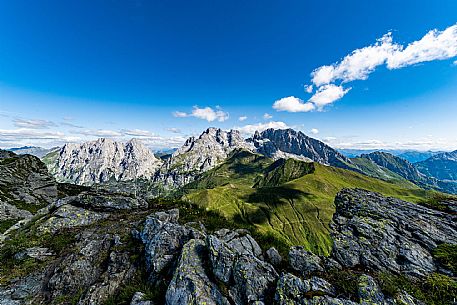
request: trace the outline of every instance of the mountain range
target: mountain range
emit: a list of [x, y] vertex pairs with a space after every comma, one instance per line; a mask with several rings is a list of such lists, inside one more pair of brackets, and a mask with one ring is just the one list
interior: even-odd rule
[[[437, 153], [424, 161], [413, 163], [387, 152], [377, 151], [350, 158], [324, 143], [292, 129], [268, 129], [245, 139], [236, 130], [226, 131], [215, 128], [208, 128], [200, 136], [188, 138], [182, 147], [175, 150], [170, 154], [158, 158], [138, 140], [132, 140], [124, 144], [110, 139], [102, 139], [81, 144], [67, 144], [59, 150], [54, 149], [42, 158], [58, 181], [89, 185], [96, 183], [105, 183], [113, 179], [117, 181], [127, 181], [141, 178], [169, 191], [181, 187], [193, 181], [200, 175], [225, 161], [233, 151], [241, 149], [265, 156], [274, 160], [291, 158], [308, 162], [316, 162], [321, 164], [355, 171], [376, 178], [393, 182], [410, 181], [422, 187], [453, 193], [457, 192], [457, 184], [455, 175], [457, 163], [454, 153]], [[402, 151], [402, 154], [411, 153]]]

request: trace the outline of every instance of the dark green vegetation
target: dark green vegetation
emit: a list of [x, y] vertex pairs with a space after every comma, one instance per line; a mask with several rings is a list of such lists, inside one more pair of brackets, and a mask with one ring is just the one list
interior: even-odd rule
[[4, 232], [8, 229], [18, 221], [18, 219], [7, 219], [5, 220], [0, 220], [0, 234]]
[[434, 256], [442, 266], [450, 270], [454, 273], [457, 273], [457, 245], [447, 244], [442, 244], [435, 248], [435, 249], [433, 253]]
[[452, 204], [457, 205], [457, 195], [452, 195], [436, 192], [431, 192], [429, 196], [424, 200], [419, 201], [418, 203], [427, 207], [433, 209], [450, 213], [452, 213], [452, 209], [451, 206]]
[[[445, 305], [452, 304], [454, 298], [457, 294], [457, 282], [452, 278], [442, 274], [434, 273], [421, 280], [413, 279], [403, 275], [397, 275], [385, 272], [370, 274], [376, 279], [385, 295], [393, 297], [404, 291], [429, 305]], [[333, 272], [321, 275], [335, 286], [338, 295], [357, 302], [358, 278], [364, 272], [357, 270], [336, 270]]]
[[428, 197], [429, 193], [410, 183], [395, 184], [365, 176], [356, 172], [322, 165], [317, 163], [308, 163], [296, 160], [274, 161], [263, 156], [244, 151], [238, 151], [217, 167], [203, 174], [194, 182], [186, 186], [181, 194], [184, 201], [188, 201], [210, 211], [215, 211], [229, 221], [251, 226], [258, 235], [268, 236], [282, 244], [289, 245], [304, 245], [307, 249], [320, 254], [329, 254], [332, 242], [329, 235], [329, 224], [335, 210], [333, 200], [338, 191], [344, 188], [363, 188], [383, 194], [414, 202], [418, 202]]
[[37, 226], [41, 219], [36, 219], [13, 234], [10, 239], [6, 240], [0, 251], [0, 260], [2, 263], [0, 266], [0, 284], [6, 284], [11, 280], [28, 274], [33, 271], [37, 271], [44, 267], [47, 263], [30, 258], [23, 260], [19, 260], [14, 257], [14, 255], [30, 247], [45, 247], [51, 249], [58, 255], [70, 249], [68, 246], [74, 242], [74, 237], [78, 230], [66, 230], [52, 235], [48, 233], [41, 234], [36, 231]]
[[457, 293], [457, 282], [452, 278], [442, 274], [434, 273], [427, 276], [425, 280], [412, 280], [404, 276], [395, 275], [387, 273], [381, 273], [377, 275], [382, 289], [385, 294], [394, 296], [402, 291], [405, 291], [416, 298], [430, 305], [445, 305], [452, 304]]

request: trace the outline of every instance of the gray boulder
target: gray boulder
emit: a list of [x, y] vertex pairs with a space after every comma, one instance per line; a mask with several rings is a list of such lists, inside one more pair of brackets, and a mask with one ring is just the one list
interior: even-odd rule
[[192, 238], [192, 230], [187, 227], [178, 224], [179, 212], [178, 208], [164, 212], [158, 212], [149, 216], [145, 221], [143, 230], [138, 234], [145, 246], [145, 251], [147, 270], [149, 272], [151, 281], [155, 281], [161, 272], [166, 270], [169, 265], [178, 258], [182, 247], [186, 242]]
[[239, 255], [251, 255], [262, 259], [262, 251], [260, 247], [256, 241], [252, 237], [247, 230], [240, 229], [233, 231], [226, 229], [221, 229], [213, 234], [222, 241], [226, 243], [228, 247]]
[[57, 209], [48, 219], [36, 229], [40, 232], [45, 232], [54, 233], [62, 229], [67, 228], [72, 228], [76, 227], [87, 226], [109, 217], [109, 214], [96, 212], [71, 205], [67, 204], [64, 204]]
[[359, 189], [350, 190], [346, 189], [340, 192], [335, 198], [336, 212], [333, 217], [332, 229], [331, 234], [334, 241], [332, 257], [344, 266], [349, 268], [361, 265], [374, 271], [389, 271], [395, 273], [401, 273], [416, 277], [421, 277], [437, 270], [431, 252], [437, 245], [445, 242], [453, 244], [457, 244], [457, 224], [455, 216], [401, 200], [385, 197], [379, 194]]
[[[75, 295], [93, 285], [100, 277], [104, 270], [105, 258], [110, 258], [110, 250], [113, 243], [113, 237], [108, 234], [99, 234], [88, 231], [81, 234], [77, 237], [78, 241], [75, 248], [80, 250], [64, 257], [56, 264], [51, 266], [47, 272], [49, 279], [45, 285], [52, 299], [68, 295]], [[93, 304], [89, 299], [85, 304]]]
[[266, 258], [269, 263], [276, 267], [280, 265], [282, 261], [282, 257], [281, 256], [276, 248], [272, 247], [266, 251]]
[[310, 290], [309, 282], [304, 281], [300, 278], [289, 273], [283, 273], [280, 277], [277, 283], [275, 294], [275, 304], [280, 305], [303, 304], [305, 297], [306, 292]]
[[228, 301], [220, 292], [215, 284], [211, 282], [205, 272], [203, 265], [203, 258], [205, 250], [205, 241], [192, 239], [184, 245], [179, 260], [178, 264], [166, 293], [166, 305], [198, 305], [202, 304], [213, 305], [229, 305]]
[[47, 248], [39, 247], [32, 247], [24, 250], [15, 254], [14, 258], [18, 260], [22, 260], [28, 258], [33, 258], [42, 261], [54, 256], [56, 255], [52, 251]]
[[237, 257], [237, 253], [236, 253], [229, 248], [226, 243], [222, 241], [213, 235], [209, 235], [206, 240], [207, 244], [208, 251], [213, 273], [216, 278], [224, 283], [228, 284], [232, 276], [233, 266]]
[[251, 255], [242, 255], [235, 263], [233, 271], [234, 285], [230, 292], [232, 298], [236, 304], [251, 304], [257, 301], [265, 302], [269, 295], [273, 296], [275, 283], [278, 277], [278, 275], [273, 266]]
[[[106, 269], [99, 277], [96, 282], [89, 287], [86, 292], [81, 298], [78, 303], [78, 305], [94, 305], [101, 304], [111, 296], [117, 293], [121, 286], [131, 281], [135, 274], [136, 269], [131, 262], [127, 253], [114, 251], [109, 254], [109, 256]], [[148, 304], [147, 302], [142, 305]]]
[[308, 275], [315, 272], [320, 272], [324, 271], [322, 265], [322, 261], [320, 257], [310, 252], [305, 250], [302, 246], [295, 246], [290, 248], [289, 255], [289, 262], [291, 267], [296, 271], [300, 272], [304, 275]]

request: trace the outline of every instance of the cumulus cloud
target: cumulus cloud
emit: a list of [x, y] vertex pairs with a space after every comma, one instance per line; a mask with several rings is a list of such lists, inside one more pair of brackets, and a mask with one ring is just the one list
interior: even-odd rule
[[71, 131], [72, 134], [80, 134], [80, 135], [96, 137], [103, 138], [110, 138], [119, 137], [123, 135], [121, 132], [116, 131], [112, 130], [98, 129], [95, 130], [91, 129], [85, 129], [87, 130], [75, 131]]
[[336, 101], [342, 98], [345, 94], [351, 90], [351, 88], [344, 89], [342, 86], [338, 86], [333, 84], [324, 85], [319, 87], [315, 94], [308, 101], [314, 105], [313, 109], [315, 108], [320, 111], [323, 107]]
[[192, 111], [193, 112], [189, 113], [178, 111], [173, 112], [173, 116], [181, 118], [186, 117], [195, 117], [201, 119], [206, 120], [210, 122], [217, 120], [217, 121], [222, 122], [226, 121], [229, 117], [229, 113], [222, 111], [222, 109], [221, 108], [217, 106], [216, 109], [210, 108], [212, 107], [199, 108], [198, 106], [194, 106]]
[[56, 126], [57, 125], [53, 122], [45, 120], [35, 119], [27, 119], [17, 118], [13, 120], [14, 125], [17, 127], [21, 128], [38, 129], [44, 129]]
[[173, 116], [176, 117], [181, 118], [190, 116], [186, 113], [181, 111], [175, 111], [174, 113], [173, 111]]
[[150, 137], [154, 136], [154, 133], [151, 132], [146, 130], [136, 129], [124, 129], [119, 132], [123, 135], [134, 137], [140, 137], [138, 138], [145, 137]]
[[304, 85], [304, 88], [305, 92], [310, 93], [312, 93], [314, 88], [313, 85]]
[[312, 81], [316, 86], [320, 86], [332, 83], [336, 81], [348, 82], [356, 80], [365, 80], [379, 66], [385, 64], [388, 69], [396, 69], [406, 67], [414, 64], [436, 60], [440, 60], [449, 59], [457, 56], [457, 24], [442, 31], [435, 29], [430, 31], [419, 40], [409, 43], [406, 47], [400, 44], [393, 42], [392, 33], [388, 33], [381, 38], [374, 44], [354, 51], [335, 64], [322, 66], [316, 69], [311, 73]]
[[242, 134], [247, 135], [252, 135], [255, 131], [259, 131], [260, 132], [270, 128], [277, 129], [286, 129], [290, 127], [285, 123], [280, 121], [271, 121], [271, 122], [246, 125], [241, 127], [235, 127], [232, 129], [239, 130]]
[[278, 111], [297, 112], [308, 112], [315, 109], [314, 103], [306, 102], [298, 98], [293, 96], [289, 96], [289, 97], [282, 98], [274, 102], [273, 106], [273, 110], [274, 109]]
[[177, 128], [167, 128], [167, 131], [174, 133], [181, 133], [181, 129]]
[[244, 121], [249, 117], [245, 116], [241, 116], [237, 119], [242, 122], [243, 121]]
[[338, 63], [331, 65], [327, 65], [317, 68], [311, 73], [312, 81], [316, 86], [321, 86], [340, 80], [344, 82], [349, 82], [355, 80], [360, 80], [367, 79], [369, 74], [373, 72], [376, 67], [385, 63], [388, 58], [401, 49], [402, 47], [392, 42], [392, 36], [390, 32], [381, 38], [373, 45], [359, 49], [354, 50], [351, 54], [346, 56]]
[[406, 48], [403, 48], [387, 58], [387, 67], [390, 69], [397, 69], [423, 62], [448, 59], [457, 56], [457, 24], [447, 28], [443, 31], [439, 31], [436, 29], [430, 31], [422, 38], [409, 44]]
[[273, 118], [273, 116], [267, 113], [266, 112], [263, 116], [263, 118], [267, 120]]
[[319, 133], [319, 130], [315, 128], [312, 128], [310, 131], [311, 133], [315, 135]]
[[305, 92], [314, 94], [305, 102], [295, 97], [286, 97], [275, 102], [272, 107], [278, 111], [299, 112], [305, 112], [315, 110], [322, 110], [324, 106], [334, 103], [348, 93], [351, 88], [344, 88], [343, 84], [358, 80], [366, 80], [378, 67], [383, 65], [389, 70], [407, 67], [416, 64], [429, 61], [450, 59], [457, 56], [457, 23], [441, 31], [435, 29], [428, 32], [421, 39], [412, 42], [405, 46], [393, 41], [393, 37], [391, 32], [384, 35], [373, 44], [353, 51], [338, 62], [316, 68], [311, 74], [311, 85], [304, 85]]

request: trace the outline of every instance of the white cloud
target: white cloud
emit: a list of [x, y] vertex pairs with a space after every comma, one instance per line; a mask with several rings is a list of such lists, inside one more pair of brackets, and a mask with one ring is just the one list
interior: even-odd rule
[[327, 84], [329, 85], [324, 85], [320, 87], [316, 92], [309, 100], [314, 105], [313, 109], [316, 108], [319, 110], [323, 110], [323, 107], [336, 101], [340, 99], [352, 89], [350, 88], [345, 89], [341, 86], [339, 86], [332, 84]]
[[304, 85], [304, 88], [305, 92], [310, 93], [312, 93], [314, 88], [314, 86], [312, 85]]
[[53, 122], [45, 120], [35, 119], [25, 119], [17, 118], [13, 120], [14, 125], [17, 127], [21, 128], [38, 129], [44, 129], [56, 126], [57, 125]]
[[173, 116], [181, 118], [190, 116], [186, 113], [181, 111], [175, 111], [174, 113], [173, 111]]
[[177, 128], [173, 128], [175, 127], [171, 128], [167, 128], [167, 131], [174, 133], [181, 133], [181, 129]]
[[263, 116], [263, 118], [267, 120], [273, 118], [273, 116], [267, 113], [266, 112]]
[[229, 117], [228, 113], [221, 110], [221, 108], [217, 106], [215, 110], [210, 107], [200, 108], [198, 106], [194, 106], [192, 112], [190, 113], [183, 112], [179, 111], [173, 112], [173, 116], [181, 118], [186, 117], [195, 117], [201, 119], [206, 120], [210, 122], [217, 120], [217, 121], [222, 122], [226, 121]]
[[80, 134], [80, 135], [96, 137], [103, 138], [108, 138], [119, 137], [123, 135], [121, 132], [116, 131], [112, 130], [108, 130], [100, 129], [95, 130], [89, 129], [85, 129], [87, 130], [77, 131], [71, 131], [72, 134]]
[[308, 112], [315, 109], [315, 108], [314, 104], [308, 102], [306, 103], [302, 100], [293, 96], [289, 96], [289, 97], [282, 98], [274, 102], [273, 107], [274, 109], [278, 111], [297, 112]]
[[387, 67], [390, 69], [398, 69], [418, 63], [436, 60], [442, 60], [451, 58], [457, 56], [457, 23], [456, 25], [449, 27], [443, 31], [434, 30], [430, 31], [420, 40], [412, 42], [405, 48], [395, 53], [387, 58]]
[[315, 128], [312, 128], [310, 131], [311, 133], [315, 135], [319, 133], [319, 130]]
[[134, 137], [152, 137], [155, 135], [151, 132], [146, 130], [136, 129], [124, 129], [120, 132], [124, 135]]
[[[355, 50], [338, 62], [330, 65], [324, 65], [314, 70], [311, 74], [311, 81], [317, 88], [316, 92], [308, 101], [314, 104], [318, 110], [322, 110], [323, 106], [330, 104], [344, 96], [350, 89], [343, 89], [341, 83], [346, 83], [356, 80], [366, 80], [379, 66], [384, 65], [390, 70], [397, 69], [428, 61], [449, 59], [457, 56], [457, 24], [440, 31], [435, 29], [430, 31], [419, 40], [409, 43], [406, 47], [400, 44], [393, 42], [392, 33], [390, 32], [377, 40], [375, 44]], [[314, 90], [309, 85], [304, 87], [306, 92], [310, 93]]]
[[367, 79], [369, 74], [373, 72], [377, 66], [384, 64], [389, 57], [402, 47], [393, 43], [391, 33], [388, 33], [381, 38], [373, 45], [359, 49], [354, 50], [351, 54], [343, 58], [339, 63], [323, 66], [316, 69], [311, 73], [313, 83], [317, 86], [321, 86], [340, 80], [347, 82], [355, 80], [362, 80]]
[[63, 137], [65, 133], [53, 131], [40, 131], [31, 129], [23, 128], [18, 128], [20, 129], [4, 130], [6, 129], [0, 130], [0, 138], [3, 140], [10, 139], [14, 140], [15, 139], [59, 139]]
[[457, 60], [452, 63], [454, 64], [452, 65], [457, 66]]
[[233, 129], [239, 130], [242, 134], [246, 135], [250, 135], [254, 134], [255, 130], [260, 132], [270, 128], [277, 129], [286, 129], [290, 127], [285, 123], [280, 121], [271, 121], [271, 122], [246, 125], [241, 127], [234, 127]]
[[202, 119], [206, 120], [209, 122], [213, 122], [211, 121], [217, 120], [220, 122], [222, 122], [228, 119], [229, 117], [228, 113], [224, 112], [218, 108], [215, 110], [209, 107], [201, 108], [197, 108], [199, 107], [195, 106], [192, 111], [192, 116]]
[[243, 121], [244, 121], [249, 117], [245, 116], [241, 116], [237, 119], [242, 122]]

